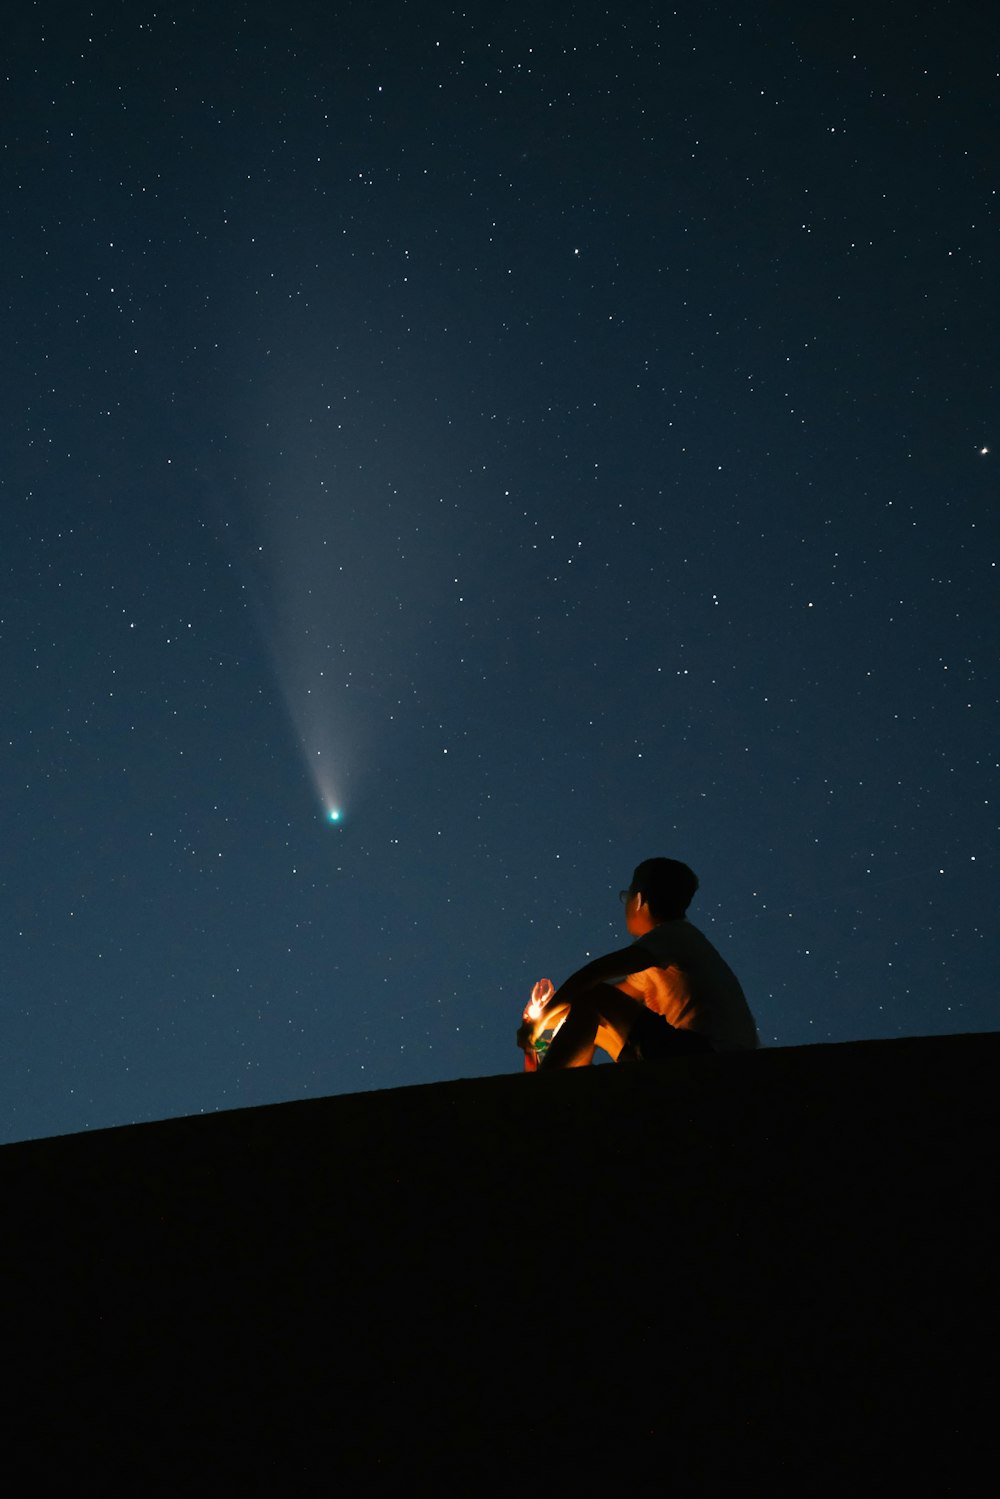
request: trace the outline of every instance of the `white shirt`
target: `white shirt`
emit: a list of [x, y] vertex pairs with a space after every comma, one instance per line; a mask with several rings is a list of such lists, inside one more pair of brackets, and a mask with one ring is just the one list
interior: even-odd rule
[[655, 958], [657, 965], [629, 975], [616, 986], [665, 1018], [673, 1027], [692, 1030], [705, 1037], [720, 1051], [751, 1049], [759, 1046], [756, 1025], [737, 977], [702, 932], [683, 918], [663, 922], [636, 939], [636, 944]]

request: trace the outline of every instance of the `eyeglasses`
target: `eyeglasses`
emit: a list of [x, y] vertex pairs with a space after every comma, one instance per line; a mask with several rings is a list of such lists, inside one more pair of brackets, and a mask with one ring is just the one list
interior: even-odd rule
[[626, 904], [633, 896], [635, 892], [630, 889], [624, 889], [619, 892], [618, 898], [621, 902]]

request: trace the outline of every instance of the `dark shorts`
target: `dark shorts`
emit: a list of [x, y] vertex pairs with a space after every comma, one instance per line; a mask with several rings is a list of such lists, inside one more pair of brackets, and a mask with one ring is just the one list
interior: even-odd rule
[[703, 1036], [693, 1031], [675, 1028], [661, 1015], [644, 1007], [633, 1023], [628, 1038], [619, 1055], [618, 1062], [654, 1060], [673, 1056], [714, 1053], [713, 1045]]

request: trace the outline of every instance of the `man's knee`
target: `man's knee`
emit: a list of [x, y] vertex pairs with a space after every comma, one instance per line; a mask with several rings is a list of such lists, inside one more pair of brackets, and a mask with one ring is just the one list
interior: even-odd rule
[[623, 1033], [627, 1033], [636, 1016], [645, 1007], [613, 985], [602, 984], [589, 991], [592, 996], [595, 1007], [604, 1023]]

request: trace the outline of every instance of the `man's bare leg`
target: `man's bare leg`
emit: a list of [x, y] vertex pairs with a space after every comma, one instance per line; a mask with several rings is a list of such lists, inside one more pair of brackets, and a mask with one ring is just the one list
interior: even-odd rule
[[611, 985], [600, 985], [585, 992], [570, 1005], [566, 1020], [549, 1045], [541, 1064], [543, 1070], [558, 1070], [591, 1065], [596, 1045], [600, 1044], [615, 1060], [628, 1037], [633, 1022], [641, 1007], [638, 1002]]

